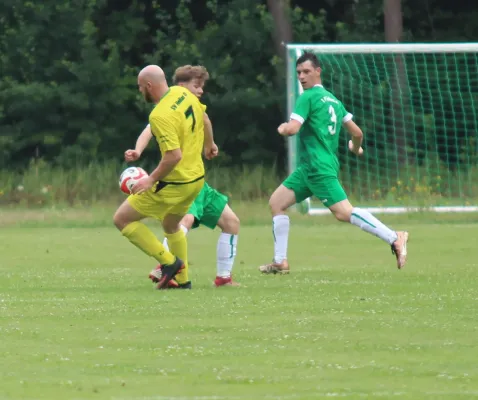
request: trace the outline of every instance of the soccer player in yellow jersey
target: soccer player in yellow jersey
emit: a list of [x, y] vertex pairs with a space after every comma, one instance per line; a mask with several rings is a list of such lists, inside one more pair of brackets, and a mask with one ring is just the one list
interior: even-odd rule
[[[169, 281], [174, 277], [179, 284], [188, 283], [187, 266], [187, 246], [186, 237], [180, 226], [181, 220], [204, 185], [204, 165], [202, 159], [204, 136], [203, 108], [197, 97], [183, 87], [175, 86], [169, 88], [163, 70], [155, 65], [148, 65], [138, 74], [138, 86], [146, 101], [157, 104], [149, 116], [150, 129], [157, 140], [162, 157], [159, 165], [148, 177], [141, 180], [132, 188], [132, 193], [114, 214], [114, 224], [130, 242], [163, 265], [162, 276], [157, 285], [158, 290], [167, 288]], [[167, 250], [150, 229], [140, 221], [147, 217], [153, 217], [161, 221], [165, 235], [168, 239], [171, 252]]]
[[[239, 284], [232, 280], [232, 271], [236, 252], [240, 222], [238, 217], [228, 205], [228, 197], [211, 187], [206, 183], [181, 222], [181, 228], [187, 236], [189, 231], [202, 225], [214, 230], [217, 225], [222, 231], [217, 242], [216, 277], [214, 287], [227, 286], [238, 286]], [[206, 67], [200, 66], [184, 65], [176, 69], [173, 78], [174, 83], [187, 89], [201, 100], [204, 91], [204, 86], [209, 77]], [[125, 160], [130, 163], [138, 160], [153, 136], [149, 124], [137, 139], [135, 149], [129, 149], [125, 151]], [[207, 159], [211, 159], [218, 155], [218, 149], [214, 141], [212, 125], [206, 112], [206, 106], [204, 106], [204, 117], [205, 133], [204, 154]], [[162, 266], [158, 265], [148, 276], [155, 283], [161, 275]], [[191, 283], [180, 285], [173, 278], [169, 284], [169, 288], [191, 289]], [[162, 244], [168, 249], [166, 237]]]

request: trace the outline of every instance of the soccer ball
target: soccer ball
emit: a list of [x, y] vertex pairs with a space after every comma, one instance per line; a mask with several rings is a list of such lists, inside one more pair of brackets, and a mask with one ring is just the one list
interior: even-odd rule
[[130, 167], [125, 170], [122, 173], [119, 180], [119, 186], [122, 192], [129, 195], [133, 186], [141, 179], [149, 176], [148, 173], [139, 167]]

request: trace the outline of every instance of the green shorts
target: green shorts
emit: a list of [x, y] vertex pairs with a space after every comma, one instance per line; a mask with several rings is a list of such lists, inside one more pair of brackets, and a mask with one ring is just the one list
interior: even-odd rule
[[204, 185], [201, 191], [195, 199], [188, 212], [188, 214], [192, 214], [195, 219], [192, 228], [196, 228], [200, 225], [204, 225], [213, 230], [217, 225], [222, 213], [228, 202], [227, 196], [210, 187], [206, 182]]
[[300, 203], [312, 195], [316, 197], [327, 207], [329, 207], [343, 200], [347, 199], [347, 196], [337, 177], [329, 176], [325, 176], [309, 175], [307, 169], [299, 166], [283, 183], [284, 186], [294, 191], [297, 203]]

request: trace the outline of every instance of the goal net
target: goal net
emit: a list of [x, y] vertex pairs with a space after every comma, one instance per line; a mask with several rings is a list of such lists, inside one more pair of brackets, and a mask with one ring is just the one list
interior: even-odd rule
[[[323, 85], [342, 101], [364, 133], [364, 156], [359, 158], [347, 151], [348, 133], [341, 131], [339, 158], [341, 164], [340, 179], [351, 201], [376, 212], [397, 213], [427, 209], [439, 212], [455, 212], [478, 211], [478, 43], [454, 44], [368, 44], [330, 45], [288, 44], [288, 115], [292, 112], [296, 99], [303, 92], [295, 74], [295, 61], [305, 50], [315, 53], [321, 63]], [[312, 198], [300, 205], [301, 211], [316, 214], [328, 213], [317, 199]], [[298, 159], [296, 137], [292, 137], [288, 139], [289, 171], [294, 170]]]

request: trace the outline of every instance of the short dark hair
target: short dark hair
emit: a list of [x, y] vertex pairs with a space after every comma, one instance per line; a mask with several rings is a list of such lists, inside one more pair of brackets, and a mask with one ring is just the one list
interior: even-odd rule
[[300, 64], [301, 64], [307, 61], [310, 61], [314, 67], [314, 68], [318, 68], [321, 66], [317, 57], [314, 53], [309, 52], [305, 51], [297, 60], [296, 63], [296, 67]]

